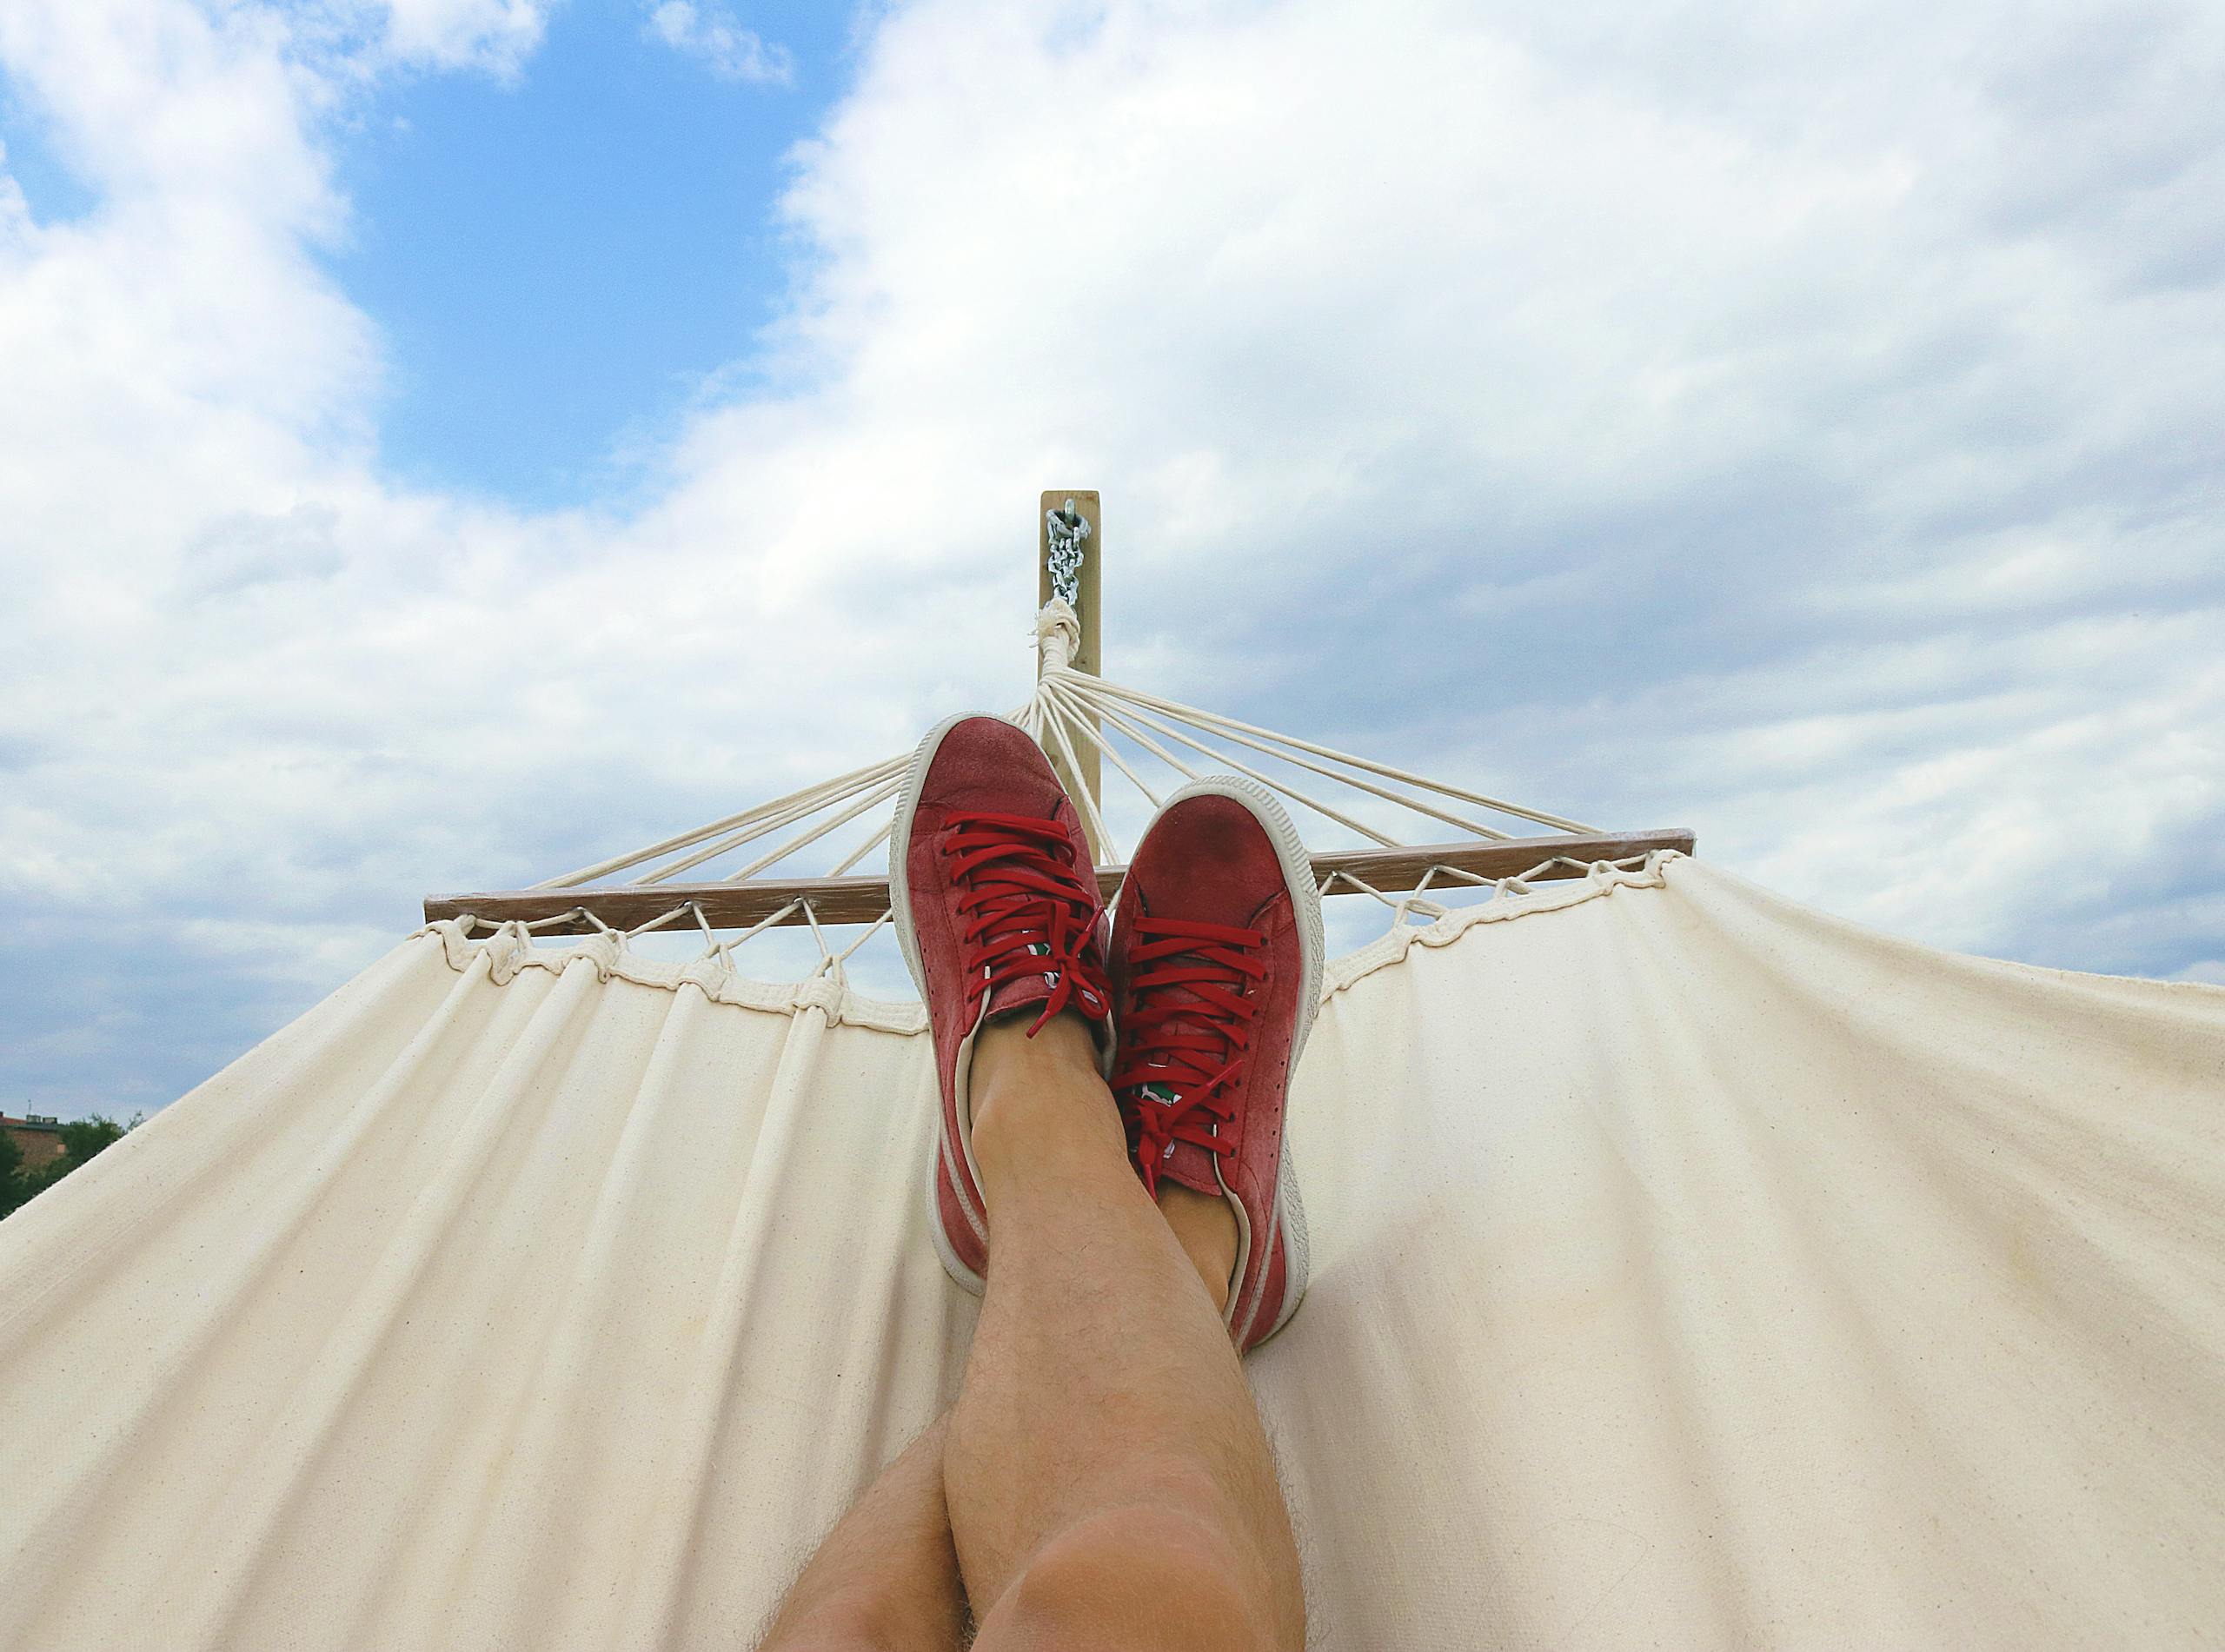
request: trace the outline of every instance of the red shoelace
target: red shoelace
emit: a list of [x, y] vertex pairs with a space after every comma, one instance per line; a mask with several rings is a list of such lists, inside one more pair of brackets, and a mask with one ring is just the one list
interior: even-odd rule
[[1265, 974], [1261, 933], [1237, 926], [1139, 916], [1129, 946], [1129, 1002], [1119, 1027], [1123, 1058], [1111, 1082], [1116, 1094], [1131, 1098], [1128, 1112], [1132, 1151], [1146, 1186], [1155, 1196], [1160, 1167], [1177, 1143], [1189, 1143], [1225, 1158], [1237, 1151], [1234, 1132], [1219, 1133], [1233, 1118], [1232, 1087], [1244, 1072], [1260, 1001], [1254, 990]]
[[1102, 907], [1093, 869], [1076, 867], [1073, 847], [1064, 827], [1051, 820], [1004, 813], [957, 813], [949, 818], [953, 830], [943, 845], [966, 924], [960, 935], [970, 1018], [984, 995], [1009, 982], [1036, 975], [1051, 979], [1052, 991], [1029, 1033], [1071, 1005], [1094, 1020], [1106, 1018], [1111, 998], [1095, 938]]

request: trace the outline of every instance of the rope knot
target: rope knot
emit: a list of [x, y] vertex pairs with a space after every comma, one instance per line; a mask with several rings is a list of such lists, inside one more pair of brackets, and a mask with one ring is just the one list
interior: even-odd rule
[[1039, 611], [1034, 629], [1043, 672], [1066, 669], [1081, 643], [1081, 629], [1078, 615], [1066, 601], [1055, 596]]

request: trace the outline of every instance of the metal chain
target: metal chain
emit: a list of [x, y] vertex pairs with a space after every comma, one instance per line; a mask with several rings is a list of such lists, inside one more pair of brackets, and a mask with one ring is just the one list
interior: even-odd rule
[[1073, 607], [1079, 607], [1079, 577], [1085, 554], [1084, 543], [1093, 532], [1090, 521], [1077, 510], [1075, 500], [1067, 498], [1062, 509], [1053, 508], [1046, 512], [1048, 537], [1048, 561], [1053, 596]]

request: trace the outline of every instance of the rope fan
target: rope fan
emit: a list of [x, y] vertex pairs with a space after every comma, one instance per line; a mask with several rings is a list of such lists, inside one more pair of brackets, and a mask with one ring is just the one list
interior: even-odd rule
[[[1587, 876], [1598, 866], [1632, 866], [1661, 851], [1692, 852], [1695, 834], [1681, 828], [1615, 833], [1107, 680], [1097, 667], [1102, 533], [1099, 495], [1085, 489], [1044, 493], [1039, 566], [1045, 600], [1035, 624], [1039, 676], [1030, 700], [1006, 716], [1045, 748], [1081, 809], [1108, 897], [1126, 874], [1107, 779], [1154, 809], [1164, 793], [1205, 773], [1233, 770], [1275, 790], [1297, 817], [1360, 844], [1312, 855], [1322, 893], [1369, 895], [1405, 914], [1442, 915], [1430, 892], [1459, 885], [1520, 894], [1539, 881]], [[830, 959], [848, 958], [889, 920], [887, 877], [859, 869], [884, 862], [896, 799], [912, 753], [905, 752], [521, 890], [428, 896], [424, 916], [555, 935], [614, 931], [635, 934], [693, 921], [723, 955], [754, 934], [785, 925], [867, 926]], [[822, 873], [798, 877], [784, 869], [808, 851], [829, 857]]]

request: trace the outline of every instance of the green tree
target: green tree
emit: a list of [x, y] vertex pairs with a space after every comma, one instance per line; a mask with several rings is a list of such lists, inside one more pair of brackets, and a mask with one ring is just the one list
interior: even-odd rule
[[0, 1215], [5, 1215], [84, 1164], [141, 1123], [141, 1114], [123, 1124], [104, 1116], [97, 1115], [61, 1125], [59, 1131], [63, 1151], [46, 1166], [32, 1171], [23, 1166], [21, 1151], [12, 1137], [0, 1131]]
[[47, 1178], [49, 1184], [79, 1168], [115, 1142], [140, 1121], [136, 1116], [127, 1125], [121, 1125], [105, 1116], [97, 1115], [61, 1125], [59, 1132], [63, 1144], [63, 1152], [50, 1168]]
[[34, 1189], [23, 1171], [21, 1149], [11, 1134], [0, 1130], [0, 1217], [10, 1212], [30, 1198]]

